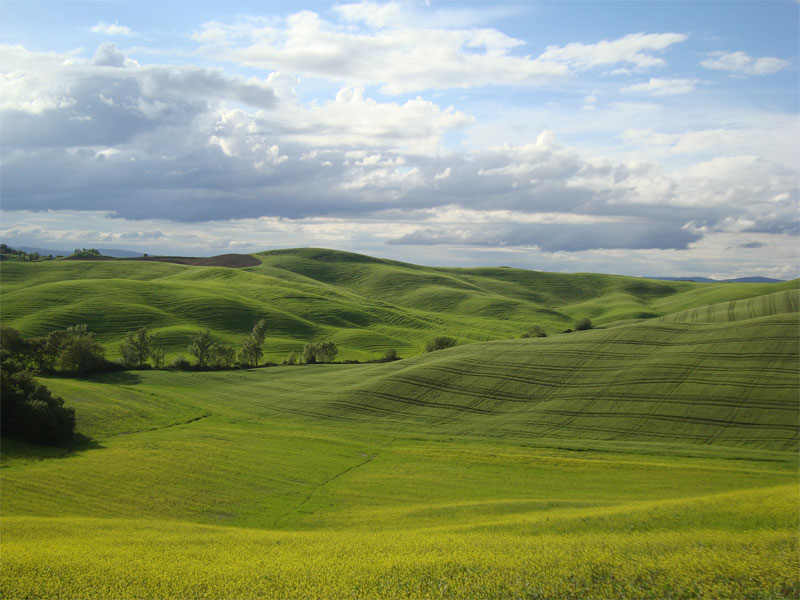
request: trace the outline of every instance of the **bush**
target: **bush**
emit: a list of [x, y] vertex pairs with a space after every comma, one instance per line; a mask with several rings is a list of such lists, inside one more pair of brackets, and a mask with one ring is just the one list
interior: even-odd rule
[[191, 368], [191, 364], [189, 360], [184, 357], [183, 355], [179, 355], [170, 363], [169, 368], [179, 370], [188, 370]]
[[448, 348], [456, 346], [457, 342], [454, 338], [445, 336], [441, 336], [435, 338], [427, 343], [425, 350], [427, 352], [431, 352]]
[[58, 357], [57, 365], [59, 369], [76, 375], [82, 375], [103, 370], [107, 370], [109, 366], [104, 356], [104, 348], [93, 337], [76, 337], [69, 341], [62, 347]]
[[17, 343], [23, 339], [14, 329], [4, 327], [0, 341], [0, 431], [2, 435], [21, 439], [28, 442], [61, 446], [69, 444], [74, 438], [75, 419], [74, 410], [63, 406], [63, 400], [52, 395], [48, 388], [35, 380], [32, 373], [23, 367], [24, 357], [18, 351], [23, 347]]
[[332, 362], [338, 353], [338, 346], [333, 342], [328, 341], [324, 342], [310, 342], [306, 344], [303, 349], [303, 362], [310, 364]]
[[287, 357], [283, 362], [284, 365], [294, 365], [298, 362], [296, 353], [292, 350]]
[[593, 327], [591, 320], [588, 318], [583, 318], [576, 322], [574, 327], [575, 331], [582, 331], [592, 329]]
[[547, 334], [543, 327], [539, 326], [540, 325], [535, 325], [529, 329], [526, 333], [522, 334], [521, 338], [540, 338], [547, 337]]
[[392, 362], [400, 359], [397, 352], [394, 348], [389, 348], [385, 353], [380, 362]]

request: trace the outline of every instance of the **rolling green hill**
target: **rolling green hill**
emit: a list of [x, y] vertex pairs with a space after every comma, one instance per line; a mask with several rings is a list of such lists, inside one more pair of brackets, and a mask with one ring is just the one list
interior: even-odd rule
[[[668, 283], [613, 276], [548, 274], [511, 269], [433, 269], [329, 251], [301, 250], [259, 254], [263, 264], [242, 270], [134, 262], [3, 264], [2, 318], [30, 335], [82, 318], [110, 344], [135, 324], [147, 324], [182, 348], [182, 336], [204, 325], [233, 343], [263, 315], [271, 324], [273, 357], [315, 335], [336, 338], [350, 358], [373, 356], [386, 344], [416, 354], [426, 339], [441, 333], [476, 342], [387, 364], [307, 365], [213, 372], [128, 371], [85, 379], [46, 377], [44, 382], [74, 408], [84, 441], [69, 451], [1, 440], [0, 498], [3, 553], [0, 587], [8, 598], [797, 598], [800, 592], [796, 558], [800, 550], [798, 308], [797, 282], [776, 285]], [[540, 338], [511, 339], [536, 322], [558, 332], [585, 314], [606, 328]]]
[[4, 263], [0, 272], [1, 320], [28, 335], [41, 335], [55, 329], [86, 322], [114, 357], [125, 332], [146, 325], [158, 334], [172, 356], [185, 352], [189, 336], [201, 328], [209, 327], [217, 340], [237, 346], [259, 318], [268, 320], [266, 358], [277, 362], [312, 339], [333, 339], [341, 348], [339, 359], [375, 359], [393, 347], [404, 357], [420, 353], [428, 339], [438, 335], [454, 335], [461, 343], [518, 337], [536, 323], [552, 334], [571, 327], [576, 319], [587, 316], [600, 325], [666, 315], [716, 302], [733, 301], [780, 291], [797, 290], [797, 281], [780, 284], [704, 284], [660, 281], [595, 274], [558, 274], [503, 268], [461, 269], [424, 267], [331, 250], [301, 249], [266, 252], [254, 255], [262, 264], [248, 268], [202, 267], [143, 261], [53, 261], [42, 263]]

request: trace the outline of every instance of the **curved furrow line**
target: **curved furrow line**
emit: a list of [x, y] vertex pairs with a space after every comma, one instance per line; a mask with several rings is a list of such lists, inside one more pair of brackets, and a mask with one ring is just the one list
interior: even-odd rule
[[496, 411], [469, 407], [461, 405], [439, 402], [433, 402], [413, 399], [381, 391], [375, 391], [353, 390], [351, 393], [368, 397], [377, 397], [392, 402], [397, 402], [406, 404], [438, 409], [462, 411], [480, 414], [496, 414]]
[[536, 414], [547, 414], [585, 418], [625, 418], [640, 419], [646, 422], [651, 419], [656, 420], [703, 425], [713, 425], [719, 427], [738, 427], [775, 430], [795, 432], [800, 434], [800, 426], [795, 426], [779, 424], [757, 423], [738, 421], [728, 421], [716, 419], [688, 416], [667, 415], [636, 412], [604, 412], [588, 410], [584, 411], [575, 411], [544, 409], [537, 409]]

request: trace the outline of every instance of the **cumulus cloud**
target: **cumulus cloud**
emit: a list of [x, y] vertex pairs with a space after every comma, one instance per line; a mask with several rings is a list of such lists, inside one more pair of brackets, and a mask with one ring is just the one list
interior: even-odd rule
[[91, 28], [92, 33], [98, 33], [108, 35], [115, 35], [130, 36], [134, 35], [133, 30], [126, 26], [119, 25], [116, 20], [112, 25], [101, 21]]
[[[400, 246], [446, 245], [541, 249], [548, 252], [587, 251], [591, 249], [683, 249], [710, 234], [733, 232], [795, 232], [797, 195], [794, 171], [754, 155], [723, 156], [671, 170], [641, 159], [589, 158], [547, 130], [522, 143], [448, 151], [441, 142], [449, 132], [472, 125], [475, 117], [420, 97], [398, 102], [377, 101], [361, 87], [343, 87], [332, 97], [305, 104], [296, 97], [297, 78], [274, 71], [265, 78], [230, 77], [215, 69], [139, 64], [111, 44], [102, 44], [89, 61], [72, 54], [34, 53], [19, 47], [0, 46], [3, 83], [0, 103], [4, 140], [2, 191], [4, 210], [52, 210], [101, 211], [132, 220], [157, 219], [186, 224], [221, 223], [233, 220], [269, 219], [270, 231], [303, 226], [303, 235], [336, 236], [337, 227], [351, 235], [370, 235]], [[675, 133], [630, 129], [627, 140], [680, 153], [725, 146], [735, 132], [723, 128]], [[126, 230], [124, 240], [171, 239], [166, 227], [157, 225]], [[242, 34], [249, 42], [249, 25]]]
[[574, 72], [597, 67], [624, 64], [640, 69], [662, 66], [665, 62], [655, 54], [687, 38], [686, 34], [632, 34], [616, 40], [606, 40], [593, 44], [569, 44], [562, 47], [550, 46], [538, 56], [519, 53], [525, 42], [494, 29], [445, 27], [441, 24], [423, 24], [409, 16], [407, 6], [396, 3], [380, 4], [366, 2], [336, 6], [337, 21], [329, 21], [310, 11], [300, 11], [279, 24], [252, 20], [230, 24], [213, 21], [205, 24], [193, 37], [216, 57], [260, 68], [306, 74], [342, 82], [351, 87], [380, 84], [384, 93], [399, 94], [427, 89], [466, 88], [478, 86], [512, 84], [537, 85], [565, 77]]
[[770, 75], [790, 67], [791, 63], [783, 59], [772, 57], [763, 57], [755, 58], [742, 51], [735, 52], [713, 52], [708, 54], [708, 58], [700, 62], [701, 66], [709, 69], [727, 71], [733, 74], [742, 76], [746, 75], [757, 76]]
[[[217, 57], [255, 67], [306, 74], [342, 82], [352, 87], [381, 83], [384, 93], [398, 94], [426, 89], [461, 88], [485, 85], [539, 82], [568, 74], [564, 65], [509, 53], [524, 43], [495, 30], [485, 29], [441, 29], [395, 26], [380, 11], [365, 21], [366, 31], [353, 31], [348, 25], [331, 23], [311, 11], [302, 11], [288, 17], [282, 27], [258, 23], [239, 24], [207, 23], [193, 37]], [[341, 7], [339, 12], [352, 20], [357, 16]]]
[[225, 77], [220, 71], [195, 67], [145, 66], [127, 58], [110, 43], [99, 46], [91, 62], [76, 60], [68, 55], [30, 52], [21, 47], [0, 46], [0, 62], [4, 65], [0, 76], [5, 84], [0, 104], [4, 143], [8, 149], [40, 146], [75, 147], [98, 145], [112, 146], [128, 141], [138, 134], [167, 126], [187, 125], [218, 103], [226, 99], [264, 108], [274, 107], [277, 99], [270, 85], [262, 80]]
[[684, 94], [694, 91], [695, 87], [698, 82], [694, 79], [676, 78], [672, 79], [656, 78], [650, 78], [648, 82], [629, 85], [620, 89], [625, 93], [640, 93], [655, 96], [670, 96]]

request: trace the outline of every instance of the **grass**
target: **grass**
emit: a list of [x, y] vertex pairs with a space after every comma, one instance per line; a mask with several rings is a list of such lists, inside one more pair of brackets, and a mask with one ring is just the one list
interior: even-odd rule
[[780, 284], [701, 284], [689, 282], [665, 282], [609, 275], [544, 273], [517, 269], [449, 269], [424, 267], [330, 250], [301, 249], [268, 252], [255, 255], [263, 264], [242, 269], [190, 266], [144, 261], [51, 261], [39, 263], [3, 262], [0, 320], [28, 335], [42, 335], [54, 329], [86, 322], [108, 348], [109, 356], [116, 357], [125, 333], [145, 325], [157, 332], [168, 349], [168, 360], [185, 353], [189, 337], [205, 326], [211, 329], [216, 341], [238, 346], [257, 320], [264, 317], [269, 324], [265, 359], [278, 362], [313, 339], [333, 339], [340, 347], [339, 360], [368, 360], [378, 358], [391, 347], [404, 357], [420, 354], [428, 340], [438, 335], [456, 336], [461, 343], [518, 337], [533, 325], [541, 325], [551, 334], [570, 328], [581, 317], [590, 317], [598, 325], [661, 316], [717, 302], [728, 302], [778, 292], [797, 295], [797, 281]]
[[[313, 365], [218, 372], [125, 372], [84, 379], [44, 378], [45, 383], [75, 409], [82, 441], [68, 452], [2, 439], [0, 494], [3, 549], [0, 587], [7, 598], [792, 598], [800, 596], [797, 556], [800, 549], [797, 292], [791, 287], [679, 284], [588, 275], [527, 274], [511, 269], [427, 269], [361, 257], [308, 250], [266, 254], [263, 264], [248, 271], [146, 263], [62, 263], [77, 276], [73, 282], [49, 263], [3, 274], [3, 321], [37, 330], [43, 315], [80, 315], [75, 289], [117, 296], [125, 322], [134, 322], [139, 305], [163, 315], [159, 331], [176, 339], [200, 323], [217, 323], [217, 336], [234, 340], [263, 310], [274, 317], [272, 343], [289, 346], [311, 331], [333, 336], [354, 356], [365, 356], [400, 336], [421, 341], [440, 331], [467, 340], [500, 335], [492, 324], [518, 322], [473, 314], [506, 301], [573, 317], [595, 305], [600, 321], [633, 323], [540, 339], [507, 339], [467, 345], [387, 364]], [[443, 290], [438, 310], [411, 305], [421, 301], [418, 277]], [[109, 340], [120, 325], [97, 305], [95, 326]], [[414, 289], [390, 294], [400, 279]], [[645, 309], [664, 319], [636, 317]]]

